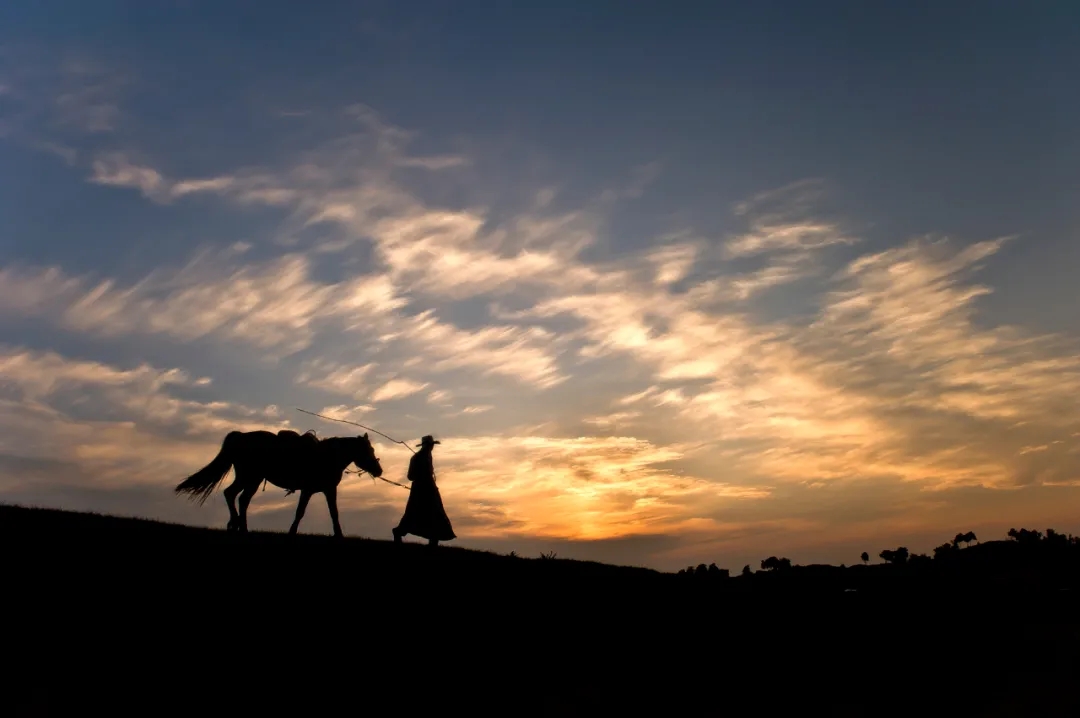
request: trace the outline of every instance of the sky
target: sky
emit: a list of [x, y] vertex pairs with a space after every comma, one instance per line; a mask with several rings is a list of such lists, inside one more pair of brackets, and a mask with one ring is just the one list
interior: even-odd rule
[[[902, 544], [919, 553], [970, 529], [985, 541], [1020, 526], [1080, 533], [1080, 291], [1080, 130], [1080, 12], [1073, 3], [663, 3], [325, 2], [321, 3], [159, 1], [4, 3], [0, 13], [0, 501], [224, 527], [228, 514], [220, 491], [201, 507], [173, 494], [175, 485], [212, 460], [228, 430], [315, 429], [320, 436], [351, 436], [363, 430], [298, 412], [298, 408], [361, 423], [409, 444], [433, 433], [438, 482], [461, 547], [673, 569], [711, 562], [734, 571], [774, 554], [802, 563], [849, 563]], [[338, 496], [345, 534], [389, 539], [408, 497], [403, 488], [348, 474]], [[251, 529], [286, 530], [297, 499], [270, 485], [250, 504]], [[410, 452], [372, 433], [387, 478], [403, 483]], [[330, 533], [327, 506], [316, 496], [300, 531]]]

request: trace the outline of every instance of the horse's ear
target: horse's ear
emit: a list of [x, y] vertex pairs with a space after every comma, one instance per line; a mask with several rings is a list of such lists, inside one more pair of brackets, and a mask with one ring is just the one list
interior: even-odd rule
[[368, 439], [368, 434], [366, 431], [365, 434], [363, 436], [364, 439]]

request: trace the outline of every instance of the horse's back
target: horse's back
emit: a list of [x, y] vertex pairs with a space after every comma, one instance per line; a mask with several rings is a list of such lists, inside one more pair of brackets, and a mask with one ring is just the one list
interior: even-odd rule
[[277, 432], [276, 436], [287, 444], [293, 444], [310, 447], [318, 445], [319, 441], [314, 431], [310, 430], [301, 435], [294, 430], [286, 429], [282, 429]]

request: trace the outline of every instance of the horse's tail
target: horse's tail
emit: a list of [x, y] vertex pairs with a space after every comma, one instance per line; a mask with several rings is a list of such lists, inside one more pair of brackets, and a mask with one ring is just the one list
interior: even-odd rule
[[192, 500], [202, 505], [228, 473], [234, 462], [234, 453], [236, 441], [240, 436], [240, 432], [232, 431], [227, 434], [217, 455], [208, 465], [186, 479], [175, 488], [175, 492], [179, 494], [186, 493], [190, 495]]

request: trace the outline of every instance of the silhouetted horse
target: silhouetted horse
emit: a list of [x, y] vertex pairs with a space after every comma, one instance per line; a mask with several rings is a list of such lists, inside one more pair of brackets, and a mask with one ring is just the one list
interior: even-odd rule
[[[336, 501], [337, 489], [345, 469], [352, 463], [376, 477], [382, 476], [382, 468], [367, 435], [352, 437], [333, 437], [320, 440], [311, 432], [301, 435], [293, 431], [283, 430], [276, 434], [270, 431], [232, 432], [228, 433], [217, 456], [205, 467], [188, 478], [176, 487], [176, 493], [187, 493], [202, 506], [231, 468], [235, 469], [235, 480], [223, 491], [231, 515], [226, 530], [247, 533], [246, 511], [249, 503], [264, 480], [289, 492], [300, 491], [300, 496], [295, 517], [289, 533], [295, 534], [312, 494], [322, 492], [326, 498], [336, 537], [343, 536], [339, 521]], [[239, 513], [233, 503], [239, 493]]]

